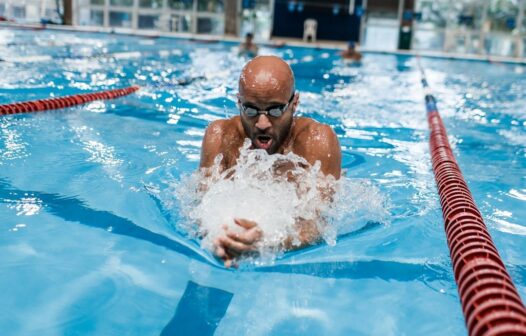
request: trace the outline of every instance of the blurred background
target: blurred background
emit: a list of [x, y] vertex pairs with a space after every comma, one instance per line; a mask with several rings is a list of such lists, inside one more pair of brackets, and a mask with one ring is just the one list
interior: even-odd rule
[[297, 40], [315, 42], [357, 41], [363, 49], [384, 51], [411, 50], [474, 55], [490, 55], [525, 58], [526, 28], [526, 0], [304, 0], [300, 1], [280, 0], [0, 0], [0, 20], [27, 23], [65, 24], [77, 26], [89, 26], [122, 29], [155, 31], [185, 35], [201, 34], [218, 36], [241, 37], [248, 32], [254, 33], [256, 42]]

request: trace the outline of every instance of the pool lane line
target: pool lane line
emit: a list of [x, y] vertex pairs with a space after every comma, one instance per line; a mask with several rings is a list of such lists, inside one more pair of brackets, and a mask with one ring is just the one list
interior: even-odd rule
[[417, 55], [417, 61], [422, 77], [422, 82], [425, 92], [425, 99], [430, 135], [430, 147], [433, 170], [438, 189], [447, 239], [455, 277], [467, 328], [470, 336], [489, 335], [526, 335], [526, 309], [491, 238], [480, 212], [477, 207], [449, 144], [446, 129], [438, 111], [436, 98], [432, 94], [420, 59]]
[[140, 86], [132, 86], [119, 89], [107, 90], [84, 94], [78, 94], [62, 97], [38, 100], [7, 104], [0, 105], [0, 115], [8, 115], [43, 111], [50, 110], [56, 110], [83, 104], [98, 100], [108, 100], [118, 98], [132, 93], [138, 90]]
[[20, 64], [31, 63], [48, 62], [58, 60], [74, 61], [81, 60], [119, 60], [136, 59], [144, 57], [156, 57], [165, 58], [171, 56], [182, 56], [182, 51], [178, 49], [173, 49], [171, 50], [145, 51], [126, 51], [110, 53], [102, 53], [91, 55], [85, 55], [87, 56], [79, 55], [76, 56], [72, 55], [35, 55], [25, 56], [5, 57], [1, 60], [9, 63]]
[[234, 294], [214, 287], [206, 287], [198, 284], [192, 281], [189, 281], [183, 295], [178, 304], [174, 315], [167, 325], [163, 329], [160, 336], [189, 335], [212, 336], [215, 332], [222, 319], [225, 315]]

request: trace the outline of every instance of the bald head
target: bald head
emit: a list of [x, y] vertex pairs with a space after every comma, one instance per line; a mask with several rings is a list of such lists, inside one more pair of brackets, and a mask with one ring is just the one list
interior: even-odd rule
[[289, 65], [279, 57], [273, 56], [257, 56], [246, 64], [241, 73], [239, 81], [239, 94], [242, 96], [262, 95], [271, 98], [285, 97], [286, 102], [294, 91], [294, 75]]

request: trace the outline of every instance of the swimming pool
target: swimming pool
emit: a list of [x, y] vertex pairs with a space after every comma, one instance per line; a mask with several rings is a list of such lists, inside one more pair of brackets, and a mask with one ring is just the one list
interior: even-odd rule
[[[0, 236], [2, 304], [0, 327], [2, 334], [120, 334], [139, 335], [179, 334], [192, 329], [195, 334], [314, 335], [466, 335], [466, 331], [453, 276], [428, 149], [428, 132], [420, 78], [414, 57], [366, 54], [361, 67], [342, 63], [334, 50], [298, 48], [262, 49], [263, 53], [279, 54], [291, 63], [301, 95], [300, 113], [332, 125], [339, 136], [347, 178], [370, 180], [388, 198], [390, 218], [384, 224], [365, 224], [341, 238], [335, 246], [323, 245], [287, 254], [270, 265], [241, 270], [225, 270], [196, 244], [176, 231], [177, 210], [152, 195], [151, 189], [168, 190], [166, 185], [197, 168], [202, 135], [209, 121], [236, 114], [235, 97], [238, 73], [246, 60], [237, 56], [230, 43], [206, 43], [186, 40], [47, 31], [22, 31], [1, 29], [0, 34], [0, 57], [8, 61], [0, 63], [0, 104], [138, 84], [142, 89], [135, 95], [61, 111], [0, 118], [0, 215], [3, 230]], [[522, 297], [526, 299], [526, 227], [524, 223], [526, 195], [526, 79], [523, 66], [424, 58], [422, 62], [437, 99], [458, 161], [502, 257]]]

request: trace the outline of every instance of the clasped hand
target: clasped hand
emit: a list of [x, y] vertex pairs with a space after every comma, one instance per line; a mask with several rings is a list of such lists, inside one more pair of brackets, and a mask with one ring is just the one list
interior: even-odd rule
[[215, 255], [224, 261], [224, 265], [228, 268], [232, 266], [237, 267], [236, 261], [241, 255], [251, 253], [257, 251], [257, 244], [261, 239], [263, 235], [262, 231], [258, 226], [256, 222], [244, 219], [238, 219], [234, 219], [234, 223], [241, 228], [242, 231], [230, 229], [227, 225], [223, 225], [224, 235], [220, 236], [214, 240], [214, 251]]

